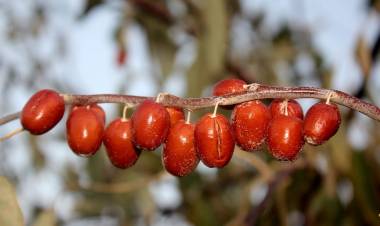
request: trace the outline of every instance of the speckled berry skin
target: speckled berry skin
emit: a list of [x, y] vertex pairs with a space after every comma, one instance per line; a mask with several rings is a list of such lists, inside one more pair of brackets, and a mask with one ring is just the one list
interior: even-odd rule
[[117, 118], [110, 123], [105, 130], [103, 138], [103, 142], [106, 148], [107, 154], [111, 162], [114, 166], [118, 168], [125, 169], [130, 167], [134, 165], [138, 159], [141, 152], [135, 148], [132, 141], [132, 130], [131, 121], [128, 119]]
[[184, 120], [184, 112], [182, 108], [172, 107], [166, 107], [167, 112], [168, 111], [170, 119], [170, 125], [171, 127], [179, 121], [182, 120]]
[[[225, 79], [220, 81], [214, 86], [213, 91], [213, 96], [221, 96], [236, 93], [245, 91], [244, 85], [246, 85], [246, 82], [242, 80], [233, 78], [228, 78], [230, 79]], [[231, 110], [232, 108], [233, 110], [234, 105], [230, 105], [232, 106], [221, 106], [222, 108]]]
[[132, 122], [132, 126], [133, 138], [134, 143], [138, 148], [150, 151], [154, 150], [162, 144], [165, 140], [169, 131], [170, 125], [170, 118], [169, 114], [166, 109], [162, 105], [151, 100], [146, 100], [140, 104], [134, 112], [131, 118]]
[[79, 107], [86, 107], [93, 111], [97, 116], [103, 124], [104, 125], [105, 125], [106, 119], [106, 115], [102, 107], [97, 104], [93, 104], [89, 105], [75, 105], [71, 108], [70, 112], [74, 110]]
[[219, 168], [223, 167], [228, 164], [233, 154], [235, 142], [231, 127], [228, 120], [225, 116], [218, 114], [214, 116], [210, 113], [203, 116], [197, 123], [195, 129], [195, 140], [197, 153], [201, 160], [206, 166], [211, 167], [215, 167]]
[[88, 106], [78, 106], [72, 110], [67, 120], [66, 125], [66, 133], [67, 141], [69, 145], [73, 152], [81, 156], [90, 156], [96, 153], [100, 146], [101, 145], [104, 131], [104, 123], [100, 119], [96, 113]]
[[244, 150], [247, 151], [253, 151], [258, 149], [265, 141], [267, 133], [267, 129], [271, 116], [269, 109], [262, 102], [258, 100], [249, 101], [235, 106], [231, 116], [232, 120], [232, 126], [234, 134], [235, 134], [236, 144]]
[[196, 151], [195, 147], [194, 134], [195, 127], [192, 123], [187, 123], [183, 120], [181, 120], [171, 127], [170, 131], [164, 146], [162, 157], [162, 161], [165, 168], [172, 175], [181, 177], [189, 174], [194, 171], [197, 166], [199, 162], [199, 158]]
[[37, 92], [31, 97], [22, 109], [20, 117], [21, 123], [24, 129], [35, 135], [39, 135], [47, 132], [55, 126], [62, 118], [64, 114], [65, 108], [65, 104], [63, 98], [56, 92], [52, 90], [45, 89]]
[[[296, 100], [290, 99], [287, 102], [287, 112], [288, 116], [291, 116], [299, 118], [299, 119], [303, 120], [303, 112], [302, 108], [299, 103]], [[284, 99], [274, 99], [269, 106], [269, 107], [272, 117], [275, 117], [279, 115], [285, 115], [285, 104]]]
[[340, 113], [338, 108], [336, 104], [331, 103], [327, 104], [323, 102], [321, 102], [312, 106], [307, 112], [305, 116], [304, 124], [304, 128], [305, 138], [306, 142], [312, 145], [318, 145], [322, 144], [336, 134], [339, 128], [341, 120]]
[[298, 154], [301, 150], [304, 144], [303, 133], [303, 121], [296, 117], [289, 116], [283, 115], [279, 115], [276, 117], [272, 118], [271, 122], [269, 123], [267, 139], [268, 150], [272, 156], [279, 160], [295, 160]]

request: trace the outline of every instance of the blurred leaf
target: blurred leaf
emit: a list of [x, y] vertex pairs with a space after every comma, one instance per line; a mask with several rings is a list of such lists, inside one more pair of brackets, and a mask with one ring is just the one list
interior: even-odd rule
[[359, 65], [361, 69], [363, 75], [367, 77], [370, 73], [372, 67], [371, 58], [371, 51], [368, 45], [362, 36], [359, 36], [359, 37], [356, 43], [355, 54], [357, 62]]
[[24, 220], [22, 215], [21, 210], [18, 204], [16, 194], [13, 187], [5, 177], [0, 177], [0, 195], [1, 193], [0, 200], [0, 225], [3, 226], [20, 226], [24, 225]]
[[37, 218], [33, 224], [33, 226], [55, 226], [57, 222], [57, 220], [53, 210], [45, 210], [39, 214]]

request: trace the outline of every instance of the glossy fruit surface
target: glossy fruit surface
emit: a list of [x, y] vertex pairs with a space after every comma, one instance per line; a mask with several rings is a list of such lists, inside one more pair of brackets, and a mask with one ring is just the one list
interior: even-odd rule
[[341, 119], [339, 111], [337, 105], [331, 103], [327, 104], [323, 102], [314, 105], [308, 110], [305, 116], [304, 124], [304, 128], [305, 138], [306, 142], [313, 145], [319, 145], [323, 143], [333, 136], [338, 130], [340, 125]]
[[241, 147], [244, 150], [249, 151], [253, 151], [260, 147], [265, 141], [267, 133], [267, 129], [271, 116], [269, 109], [260, 101], [256, 100], [252, 101], [249, 101], [235, 106], [232, 115], [232, 126], [234, 133], [237, 145]]
[[131, 118], [132, 122], [133, 140], [135, 145], [139, 148], [149, 150], [153, 150], [160, 146], [165, 140], [167, 136], [170, 126], [170, 118], [169, 114], [166, 109], [162, 105], [151, 100], [146, 100], [140, 104], [134, 112]]
[[96, 114], [103, 124], [105, 124], [106, 120], [106, 115], [102, 107], [97, 104], [91, 104], [90, 106], [90, 110], [91, 110]]
[[[225, 79], [220, 81], [214, 86], [213, 91], [213, 96], [219, 96], [241, 92], [245, 91], [244, 85], [246, 85], [246, 82], [242, 80], [233, 78], [228, 78], [230, 79]], [[222, 108], [230, 110], [233, 109], [234, 105], [230, 105], [232, 106], [221, 106]]]
[[104, 124], [94, 112], [89, 108], [85, 106], [79, 106], [72, 110], [67, 120], [66, 125], [66, 134], [68, 143], [71, 149], [77, 154], [83, 156], [89, 156], [94, 154], [99, 148], [101, 144], [104, 130]]
[[272, 117], [275, 117], [279, 115], [285, 115], [286, 111], [286, 105], [287, 107], [287, 112], [288, 116], [291, 116], [296, 117], [302, 120], [303, 118], [303, 112], [302, 108], [298, 102], [296, 100], [290, 99], [285, 103], [284, 99], [274, 99], [269, 106], [269, 107]]
[[170, 173], [175, 176], [184, 176], [189, 174], [195, 169], [199, 162], [199, 159], [195, 148], [194, 135], [195, 126], [193, 124], [187, 123], [183, 120], [181, 120], [172, 126], [170, 130], [164, 146], [162, 157], [163, 164], [166, 170]]
[[225, 116], [217, 114], [214, 116], [211, 114], [206, 114], [200, 119], [196, 125], [195, 130], [195, 135], [196, 149], [199, 157], [204, 164], [209, 167], [216, 167], [220, 168], [225, 166], [230, 160], [232, 156], [234, 149], [235, 144], [231, 126], [230, 125], [227, 118]]
[[220, 81], [214, 86], [213, 91], [213, 96], [220, 96], [234, 93], [241, 92], [245, 91], [244, 85], [246, 85], [246, 82], [242, 80], [238, 79], [231, 78], [229, 79], [225, 79]]
[[181, 120], [184, 120], [184, 112], [182, 108], [172, 107], [166, 107], [167, 112], [168, 111], [170, 119], [170, 125], [171, 127], [176, 123]]
[[303, 122], [298, 118], [290, 116], [283, 115], [279, 115], [273, 118], [269, 124], [268, 130], [267, 141], [268, 149], [272, 156], [279, 160], [294, 160], [302, 148], [304, 143], [303, 134]]
[[131, 120], [119, 118], [114, 120], [109, 124], [105, 130], [103, 138], [103, 142], [106, 148], [107, 154], [112, 164], [116, 167], [124, 169], [130, 167], [135, 164], [138, 159], [140, 152], [134, 146], [132, 140], [132, 133]]
[[56, 91], [50, 90], [45, 89], [37, 92], [30, 98], [23, 108], [20, 116], [20, 120], [22, 125], [24, 129], [29, 131], [31, 134], [38, 135], [42, 134], [48, 131], [54, 127], [62, 118], [64, 114], [65, 108], [65, 104], [63, 99]]

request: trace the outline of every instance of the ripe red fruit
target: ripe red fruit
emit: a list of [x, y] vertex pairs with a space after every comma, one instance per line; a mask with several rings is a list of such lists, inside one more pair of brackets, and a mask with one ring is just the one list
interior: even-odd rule
[[213, 92], [213, 96], [220, 96], [234, 93], [241, 92], [245, 91], [244, 85], [246, 85], [246, 82], [244, 81], [243, 80], [230, 78], [231, 79], [225, 79], [218, 82], [214, 87]]
[[[219, 96], [231, 94], [245, 91], [244, 85], [246, 85], [246, 82], [242, 80], [238, 79], [231, 78], [229, 79], [225, 79], [220, 81], [214, 86], [213, 91], [213, 96]], [[222, 108], [227, 109], [231, 109], [235, 106], [231, 105], [233, 106], [221, 106]]]
[[[299, 103], [295, 100], [291, 99], [287, 100], [287, 103], [286, 103], [284, 99], [274, 99], [269, 106], [272, 117], [276, 117], [278, 115], [285, 115], [286, 109], [287, 111], [288, 116], [291, 116], [296, 117], [302, 120], [303, 118], [303, 112], [302, 108]], [[285, 108], [286, 106], [287, 105], [287, 109]]]
[[181, 120], [184, 120], [184, 113], [182, 108], [172, 107], [166, 107], [167, 112], [168, 111], [170, 119], [170, 125], [171, 127], [176, 123]]
[[106, 119], [106, 115], [102, 107], [101, 107], [97, 104], [91, 104], [90, 106], [90, 110], [92, 110], [98, 117], [101, 121], [102, 123], [103, 121], [103, 125], [105, 125]]
[[304, 128], [305, 138], [306, 142], [312, 145], [319, 145], [323, 143], [334, 135], [338, 130], [340, 125], [341, 119], [340, 115], [339, 110], [336, 104], [329, 103], [329, 104], [322, 102], [314, 105], [307, 111], [305, 118], [304, 124]]
[[103, 138], [103, 142], [106, 148], [107, 154], [112, 164], [116, 167], [124, 169], [130, 167], [135, 164], [140, 154], [140, 151], [135, 149], [132, 140], [132, 130], [131, 121], [127, 119], [118, 118], [111, 122], [105, 130]]
[[205, 115], [200, 119], [196, 125], [195, 130], [195, 140], [197, 153], [201, 160], [206, 166], [211, 167], [216, 167], [220, 168], [225, 166], [230, 160], [232, 156], [234, 149], [235, 144], [231, 126], [230, 125], [227, 118], [222, 115], [217, 114], [214, 116], [210, 113]]
[[184, 176], [189, 174], [195, 169], [199, 162], [199, 158], [195, 149], [194, 134], [195, 127], [192, 123], [187, 123], [183, 120], [181, 120], [171, 127], [165, 143], [162, 156], [163, 164], [166, 170], [170, 173], [175, 176]]
[[21, 123], [24, 129], [29, 131], [31, 134], [38, 135], [42, 134], [48, 131], [54, 127], [62, 118], [64, 114], [65, 108], [65, 104], [63, 98], [56, 92], [52, 90], [45, 89], [37, 92], [30, 98], [23, 108], [20, 117]]
[[104, 126], [103, 122], [99, 119], [98, 115], [88, 106], [78, 106], [72, 110], [67, 120], [66, 125], [66, 134], [68, 143], [71, 149], [77, 154], [83, 156], [89, 156], [94, 154], [99, 148], [101, 144], [104, 130]]
[[71, 110], [72, 111], [78, 108], [79, 107], [86, 107], [88, 108], [95, 113], [100, 120], [102, 123], [103, 121], [103, 125], [105, 125], [106, 117], [106, 115], [102, 107], [101, 107], [97, 104], [93, 104], [89, 105], [77, 105], [72, 107]]
[[120, 48], [117, 53], [117, 59], [116, 57], [117, 65], [120, 66], [121, 66], [125, 64], [127, 57], [127, 51], [125, 49], [121, 48]]
[[249, 151], [253, 151], [260, 147], [264, 142], [266, 137], [268, 124], [271, 118], [271, 115], [268, 108], [260, 101], [255, 100], [253, 101], [249, 101], [235, 106], [232, 115], [232, 127], [234, 132], [237, 145], [241, 147], [244, 150]]
[[149, 150], [153, 150], [160, 146], [166, 138], [170, 127], [170, 118], [169, 114], [166, 109], [162, 105], [151, 100], [146, 100], [140, 104], [134, 112], [131, 118], [132, 122], [132, 126], [133, 138], [134, 144], [139, 148]]
[[303, 122], [298, 118], [290, 116], [283, 115], [279, 115], [274, 117], [269, 124], [268, 130], [267, 141], [269, 151], [276, 159], [281, 160], [294, 160], [297, 156], [297, 155], [301, 150], [303, 146], [304, 142], [303, 135]]

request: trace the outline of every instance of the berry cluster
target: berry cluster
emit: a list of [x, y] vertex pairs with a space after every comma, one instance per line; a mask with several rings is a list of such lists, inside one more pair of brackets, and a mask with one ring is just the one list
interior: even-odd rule
[[[268, 107], [259, 100], [248, 101], [234, 106], [222, 106], [228, 109], [232, 109], [231, 121], [223, 115], [217, 113], [217, 104], [213, 113], [205, 114], [196, 124], [190, 123], [190, 111], [186, 120], [183, 109], [171, 107], [166, 107], [159, 103], [149, 99], [142, 102], [135, 110], [130, 118], [126, 118], [124, 110], [123, 117], [115, 119], [106, 127], [105, 122], [105, 113], [99, 105], [95, 104], [83, 106], [72, 106], [66, 124], [66, 130], [67, 142], [73, 152], [81, 156], [90, 156], [96, 153], [103, 142], [108, 156], [114, 166], [125, 169], [135, 164], [139, 157], [141, 150], [152, 151], [163, 144], [162, 162], [167, 171], [176, 176], [184, 176], [192, 172], [201, 160], [206, 166], [221, 168], [228, 164], [233, 154], [235, 143], [243, 150], [251, 152], [257, 150], [266, 142], [270, 155], [279, 160], [294, 160], [301, 150], [305, 142], [314, 145], [319, 145], [326, 141], [335, 134], [339, 127], [340, 121], [340, 115], [338, 107], [334, 104], [329, 102], [329, 97], [326, 102], [317, 103], [310, 108], [304, 118], [302, 109], [297, 101], [274, 99]], [[50, 130], [62, 119], [65, 109], [64, 99], [56, 92], [52, 90], [41, 90], [32, 96], [21, 111], [21, 122], [24, 129], [35, 135], [40, 135]], [[222, 96], [244, 92], [250, 87], [244, 81], [236, 79], [227, 79], [219, 82], [214, 88], [213, 96]]]

